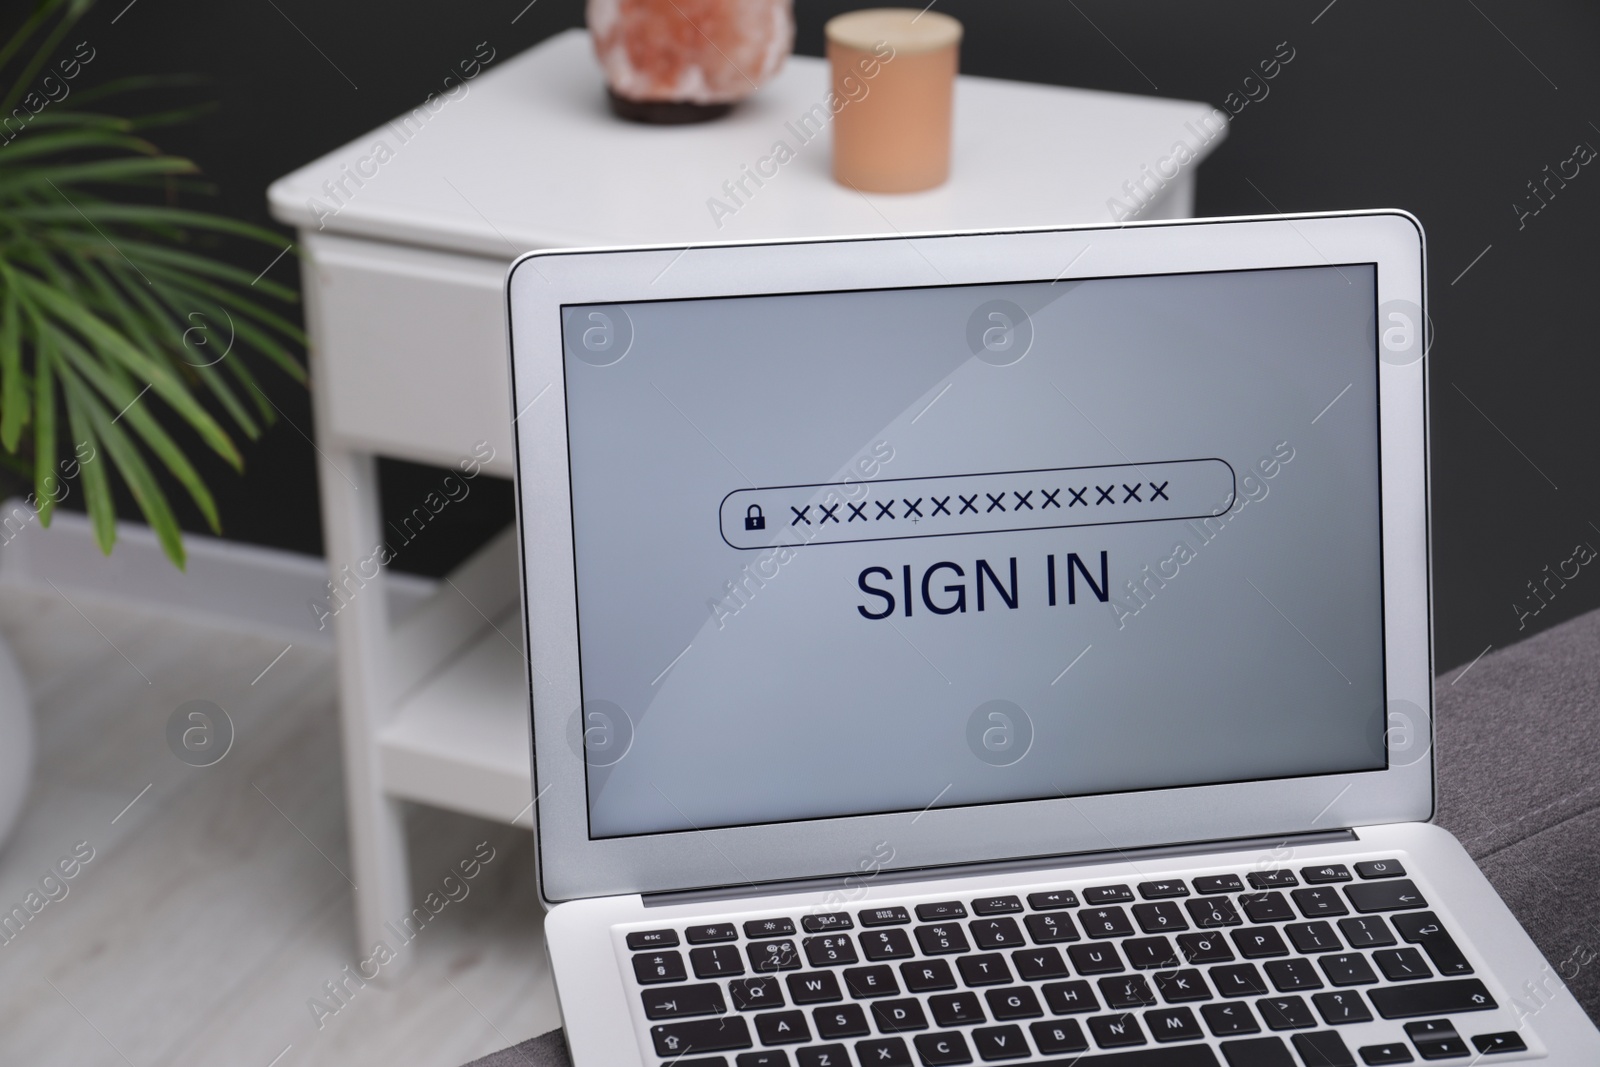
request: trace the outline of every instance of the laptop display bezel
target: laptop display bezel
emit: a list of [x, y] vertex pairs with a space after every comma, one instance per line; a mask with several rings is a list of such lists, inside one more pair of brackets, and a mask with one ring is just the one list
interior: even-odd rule
[[1426, 331], [1425, 256], [1421, 226], [1403, 212], [1364, 212], [1020, 231], [533, 253], [516, 261], [508, 279], [517, 494], [533, 745], [534, 797], [543, 897], [550, 901], [633, 892], [662, 892], [856, 874], [867, 868], [926, 868], [1428, 819], [1433, 809], [1430, 581], [1427, 538], [1426, 357], [1382, 358], [1378, 360], [1388, 767], [1383, 770], [847, 817], [591, 839], [582, 745], [567, 743], [580, 698], [577, 602], [561, 332], [562, 305], [927, 286], [1372, 263], [1377, 266], [1376, 310], [1399, 301], [1424, 311], [1415, 329]]

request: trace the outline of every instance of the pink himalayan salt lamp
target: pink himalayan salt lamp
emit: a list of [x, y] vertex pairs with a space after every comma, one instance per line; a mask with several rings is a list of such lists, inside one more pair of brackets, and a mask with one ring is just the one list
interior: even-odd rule
[[734, 103], [752, 93], [780, 69], [793, 44], [792, 0], [587, 0], [587, 21], [598, 57], [607, 78], [612, 109], [622, 117], [642, 122], [677, 123], [702, 121], [728, 113]]

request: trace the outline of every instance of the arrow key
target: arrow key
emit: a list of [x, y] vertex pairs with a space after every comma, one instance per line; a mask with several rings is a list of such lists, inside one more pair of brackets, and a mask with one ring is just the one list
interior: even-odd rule
[[1519, 1051], [1526, 1051], [1527, 1046], [1522, 1038], [1517, 1032], [1509, 1031], [1472, 1036], [1472, 1043], [1480, 1053], [1486, 1055]]
[[1393, 879], [1346, 886], [1345, 892], [1357, 912], [1364, 913], [1423, 908], [1428, 904], [1414, 884], [1408, 879]]

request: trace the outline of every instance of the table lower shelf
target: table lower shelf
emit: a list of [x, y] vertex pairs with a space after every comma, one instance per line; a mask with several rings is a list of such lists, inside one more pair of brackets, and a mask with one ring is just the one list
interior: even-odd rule
[[385, 793], [532, 829], [529, 702], [525, 665], [519, 644], [520, 622], [515, 611], [498, 619], [405, 698], [378, 736], [379, 766]]

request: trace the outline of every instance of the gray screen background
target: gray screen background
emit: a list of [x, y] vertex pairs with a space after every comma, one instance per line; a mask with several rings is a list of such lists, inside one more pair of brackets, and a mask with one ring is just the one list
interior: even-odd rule
[[[582, 690], [586, 709], [605, 708], [607, 755], [587, 768], [591, 836], [600, 837], [1382, 768], [1385, 764], [1374, 265], [568, 307], [563, 312]], [[719, 533], [718, 505], [733, 489], [860, 480], [846, 499], [870, 499], [873, 480], [1201, 458], [1224, 458], [1236, 471], [1238, 492], [1211, 524], [1172, 521], [796, 547], [783, 555], [730, 548]], [[902, 566], [916, 575], [944, 560], [966, 570], [967, 612], [940, 616], [923, 609], [871, 621], [884, 602], [857, 588], [863, 568], [886, 567], [898, 602]], [[969, 326], [979, 306], [998, 299], [1026, 308], [1032, 346], [1009, 366], [975, 356]], [[625, 356], [602, 367], [575, 356], [593, 310], [631, 327]], [[985, 612], [975, 611], [974, 561], [982, 557], [1004, 578], [1010, 557], [1018, 558], [1019, 607], [1010, 611], [991, 590]], [[1076, 551], [1098, 577], [1099, 552], [1108, 552], [1111, 602], [1101, 604], [1079, 579], [1077, 604], [1065, 604], [1065, 554]], [[1058, 606], [1045, 606], [1043, 567], [1048, 552], [1058, 559]]]

